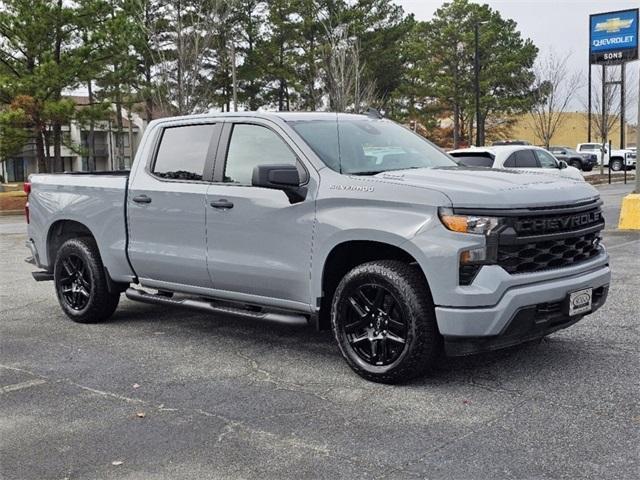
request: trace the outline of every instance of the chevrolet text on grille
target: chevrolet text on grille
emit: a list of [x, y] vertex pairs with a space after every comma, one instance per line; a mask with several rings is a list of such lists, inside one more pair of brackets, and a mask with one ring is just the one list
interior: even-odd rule
[[530, 232], [549, 231], [569, 229], [577, 227], [596, 223], [600, 220], [602, 216], [600, 211], [593, 211], [569, 216], [550, 218], [533, 219], [521, 220], [516, 223], [516, 230], [520, 232]]

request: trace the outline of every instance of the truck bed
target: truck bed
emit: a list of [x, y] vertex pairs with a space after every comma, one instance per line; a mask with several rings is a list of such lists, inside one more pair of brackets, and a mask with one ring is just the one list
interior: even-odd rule
[[53, 265], [46, 248], [47, 238], [51, 235], [60, 235], [62, 222], [77, 222], [93, 232], [104, 264], [108, 266], [111, 277], [115, 280], [126, 280], [134, 276], [126, 256], [127, 237], [126, 216], [126, 197], [129, 171], [114, 171], [112, 172], [74, 172], [59, 174], [38, 174], [30, 176], [31, 191], [29, 197], [30, 224], [28, 229], [29, 240], [33, 241], [39, 253], [39, 262], [41, 267], [51, 269]]

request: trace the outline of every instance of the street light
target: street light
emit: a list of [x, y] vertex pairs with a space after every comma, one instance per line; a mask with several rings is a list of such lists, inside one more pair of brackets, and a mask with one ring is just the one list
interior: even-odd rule
[[480, 94], [479, 73], [480, 69], [479, 46], [479, 26], [489, 23], [487, 21], [476, 21], [474, 24], [474, 38], [475, 42], [474, 49], [474, 81], [475, 99], [476, 121], [476, 146], [483, 146], [484, 142], [484, 135], [481, 135], [480, 126], [481, 121], [480, 108]]

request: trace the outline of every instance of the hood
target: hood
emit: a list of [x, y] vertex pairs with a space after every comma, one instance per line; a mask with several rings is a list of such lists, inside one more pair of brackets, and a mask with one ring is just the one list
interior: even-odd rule
[[598, 191], [586, 182], [569, 179], [543, 173], [536, 173], [511, 170], [465, 167], [444, 167], [440, 168], [425, 168], [381, 173], [375, 176], [385, 181], [425, 188], [438, 191], [449, 197], [454, 207], [515, 208], [542, 206], [565, 205], [598, 197]]

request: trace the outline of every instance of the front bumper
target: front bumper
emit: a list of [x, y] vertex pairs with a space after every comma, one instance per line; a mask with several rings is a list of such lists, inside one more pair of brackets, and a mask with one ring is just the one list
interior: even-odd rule
[[471, 342], [476, 343], [484, 341], [490, 348], [492, 341], [499, 348], [545, 335], [559, 328], [563, 328], [577, 321], [580, 317], [567, 318], [558, 306], [562, 303], [570, 292], [590, 287], [594, 289], [593, 312], [603, 305], [606, 299], [611, 275], [608, 263], [600, 263], [592, 269], [557, 278], [514, 285], [506, 289], [497, 302], [491, 306], [452, 307], [442, 306], [436, 307], [436, 314], [439, 330], [447, 342]]

